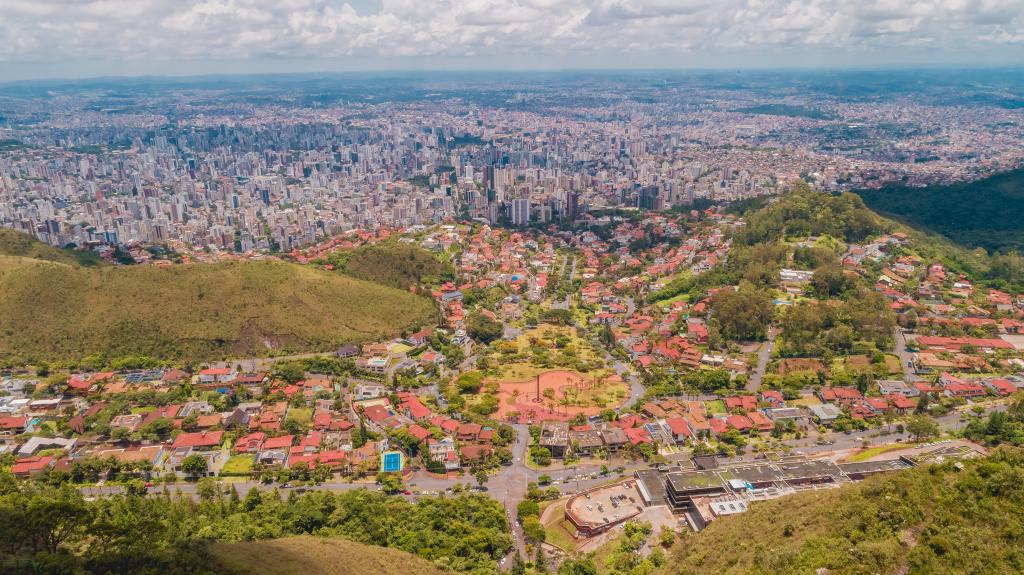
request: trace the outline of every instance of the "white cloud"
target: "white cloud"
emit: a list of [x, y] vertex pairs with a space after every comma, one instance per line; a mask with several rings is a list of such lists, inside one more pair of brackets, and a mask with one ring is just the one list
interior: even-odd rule
[[704, 51], [818, 48], [886, 51], [899, 48], [929, 46], [948, 51], [1011, 46], [1018, 51], [1024, 42], [1024, 0], [382, 0], [380, 12], [358, 9], [343, 0], [0, 0], [0, 62], [50, 62], [62, 60], [245, 59], [280, 57], [299, 59], [360, 59], [440, 56], [477, 59], [485, 68], [488, 62], [512, 56], [542, 64], [550, 57], [572, 62], [573, 57], [597, 54], [660, 54], [666, 57], [698, 55]]

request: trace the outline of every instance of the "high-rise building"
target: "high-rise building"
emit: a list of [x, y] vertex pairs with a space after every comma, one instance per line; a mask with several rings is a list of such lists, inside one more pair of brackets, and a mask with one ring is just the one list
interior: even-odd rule
[[530, 204], [528, 199], [524, 198], [521, 198], [512, 200], [510, 218], [513, 224], [517, 226], [525, 226], [529, 224], [530, 218]]

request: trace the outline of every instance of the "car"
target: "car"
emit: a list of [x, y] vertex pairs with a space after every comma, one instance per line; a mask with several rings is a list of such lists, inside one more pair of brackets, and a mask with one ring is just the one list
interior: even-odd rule
[[406, 490], [402, 492], [404, 493], [402, 494], [407, 495], [412, 495], [412, 492], [408, 490]]

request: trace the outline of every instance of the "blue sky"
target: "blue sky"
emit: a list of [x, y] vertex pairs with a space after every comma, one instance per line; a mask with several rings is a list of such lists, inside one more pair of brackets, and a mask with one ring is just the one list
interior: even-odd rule
[[93, 0], [2, 0], [0, 12], [0, 77], [7, 80], [48, 77], [365, 70], [626, 68], [891, 67], [927, 65], [974, 66], [1020, 65], [1024, 60], [1024, 0]]

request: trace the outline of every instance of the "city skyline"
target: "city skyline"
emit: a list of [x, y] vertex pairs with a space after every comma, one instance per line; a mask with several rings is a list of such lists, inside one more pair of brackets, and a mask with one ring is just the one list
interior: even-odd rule
[[250, 0], [161, 1], [125, 2], [120, 0], [24, 2], [12, 0], [0, 16], [0, 72], [6, 80], [153, 75], [193, 75], [390, 70], [509, 70], [779, 68], [881, 68], [931, 66], [1009, 66], [1024, 60], [1024, 18], [1013, 1], [852, 3], [811, 0], [725, 3], [610, 0], [600, 2], [529, 0], [508, 3], [302, 0], [276, 5]]

